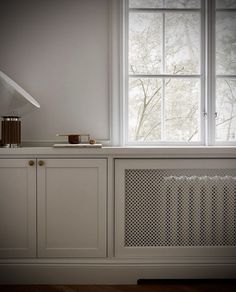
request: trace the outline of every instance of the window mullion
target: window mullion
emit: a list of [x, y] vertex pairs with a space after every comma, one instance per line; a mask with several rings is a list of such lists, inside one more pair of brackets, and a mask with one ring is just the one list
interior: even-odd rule
[[208, 138], [206, 137], [207, 133], [206, 126], [206, 120], [207, 114], [206, 116], [207, 108], [206, 102], [207, 97], [206, 92], [207, 85], [206, 84], [206, 69], [207, 71], [206, 64], [206, 5], [205, 0], [201, 0], [201, 23], [200, 21], [201, 28], [201, 32], [200, 39], [201, 45], [200, 66], [200, 70], [201, 77], [200, 81], [201, 87], [200, 95], [201, 93], [200, 102], [200, 106], [199, 110], [200, 114], [200, 119], [199, 123], [200, 135], [201, 143], [205, 145], [207, 144]]
[[[162, 78], [162, 94], [161, 101], [162, 99], [161, 106], [161, 141], [165, 140], [165, 78]], [[166, 71], [165, 70], [166, 65], [165, 62], [165, 13], [163, 13], [162, 16], [162, 74], [165, 74]]]
[[122, 20], [123, 25], [122, 30], [123, 33], [122, 38], [122, 43], [123, 41], [122, 48], [123, 66], [121, 71], [122, 73], [121, 80], [123, 76], [123, 90], [121, 91], [124, 97], [124, 101], [121, 105], [122, 120], [122, 124], [121, 126], [123, 130], [123, 133], [121, 133], [122, 141], [121, 139], [121, 143], [123, 146], [127, 140], [128, 142], [128, 133], [129, 121], [128, 114], [129, 116], [128, 109], [129, 105], [128, 101], [129, 93], [129, 1], [127, 0], [123, 0], [122, 15], [123, 19]]
[[179, 12], [183, 13], [194, 12], [198, 12], [202, 9], [198, 8], [166, 8], [129, 8], [129, 12], [131, 13], [140, 12], [148, 13], [157, 12]]
[[182, 78], [180, 79], [189, 78], [187, 79], [196, 78], [200, 78], [203, 76], [200, 74], [194, 75], [190, 75], [182, 74], [184, 75], [178, 74], [180, 75], [163, 74], [151, 74], [153, 75], [145, 74], [130, 74], [129, 77], [134, 78]]
[[236, 75], [232, 75], [228, 74], [230, 75], [216, 75], [216, 78], [224, 78], [222, 79], [226, 78], [231, 79], [236, 79]]
[[214, 145], [215, 141], [215, 1], [208, 1], [207, 10], [207, 79], [208, 77], [207, 84], [207, 98], [208, 96], [207, 103], [207, 145]]

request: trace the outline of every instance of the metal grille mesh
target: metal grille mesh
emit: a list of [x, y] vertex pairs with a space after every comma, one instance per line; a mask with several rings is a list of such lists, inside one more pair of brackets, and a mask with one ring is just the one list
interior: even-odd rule
[[236, 246], [236, 170], [228, 169], [218, 170], [172, 169], [125, 169], [125, 247], [164, 246]]

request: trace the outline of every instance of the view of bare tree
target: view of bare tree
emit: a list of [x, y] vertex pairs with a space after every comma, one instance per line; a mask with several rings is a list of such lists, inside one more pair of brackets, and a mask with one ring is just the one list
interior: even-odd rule
[[[218, 11], [216, 19], [216, 74], [222, 76], [216, 79], [216, 110], [217, 114], [216, 125], [216, 139], [222, 141], [236, 141], [236, 68], [236, 12], [231, 11], [227, 12]], [[221, 1], [221, 8], [223, 4], [228, 8], [231, 7], [236, 7], [236, 1]], [[235, 75], [234, 79], [231, 75]]]
[[[161, 141], [197, 141], [199, 138], [199, 117], [200, 95], [200, 83], [199, 78], [191, 78], [192, 74], [199, 74], [200, 68], [200, 12], [177, 13], [148, 12], [148, 13], [131, 11], [129, 19], [129, 70], [130, 74], [129, 89], [129, 141], [150, 142]], [[156, 78], [155, 75], [165, 74], [165, 73], [174, 77], [162, 78]], [[174, 75], [189, 75], [190, 78], [180, 78], [176, 79]], [[178, 1], [180, 6], [190, 1]], [[148, 1], [150, 6], [155, 1]], [[196, 4], [198, 1], [191, 1]]]
[[[201, 4], [199, 0], [188, 1], [184, 0], [173, 1], [169, 0], [129, 0], [130, 8], [182, 8], [181, 12], [175, 11], [143, 11], [131, 10], [129, 14], [129, 82], [128, 115], [128, 141], [133, 142], [157, 142], [161, 141], [172, 142], [191, 142], [200, 141], [201, 127], [200, 129], [201, 81], [200, 75], [201, 71], [201, 21], [200, 10], [188, 11], [189, 8], [199, 8]], [[236, 12], [218, 11], [216, 21], [216, 74], [225, 76], [216, 79], [216, 109], [217, 113], [216, 126], [216, 140], [225, 141], [236, 141], [236, 78], [232, 78], [232, 74], [236, 76]], [[217, 7], [222, 8], [236, 8], [236, 1], [227, 1], [216, 1]]]

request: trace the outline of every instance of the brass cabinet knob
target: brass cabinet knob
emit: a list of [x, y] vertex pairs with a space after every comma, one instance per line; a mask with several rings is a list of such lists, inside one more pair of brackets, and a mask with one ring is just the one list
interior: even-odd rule
[[32, 160], [31, 160], [28, 162], [29, 166], [34, 166], [35, 162]]
[[45, 164], [44, 161], [40, 160], [39, 160], [38, 164], [39, 166], [43, 166]]

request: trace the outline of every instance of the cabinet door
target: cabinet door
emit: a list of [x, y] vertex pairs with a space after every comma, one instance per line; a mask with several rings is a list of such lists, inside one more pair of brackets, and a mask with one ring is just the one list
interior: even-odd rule
[[115, 163], [115, 204], [116, 256], [125, 258], [151, 257], [168, 258], [174, 260], [188, 258], [217, 258], [224, 257], [224, 261], [235, 259], [236, 251], [236, 223], [235, 219], [236, 209], [236, 159], [117, 159]]
[[34, 164], [29, 166], [29, 160], [21, 159], [0, 159], [0, 258], [27, 257], [34, 257], [36, 254], [36, 171], [35, 160], [31, 160], [30, 164]]
[[40, 257], [106, 257], [106, 159], [46, 159], [42, 161], [38, 161], [38, 253]]

